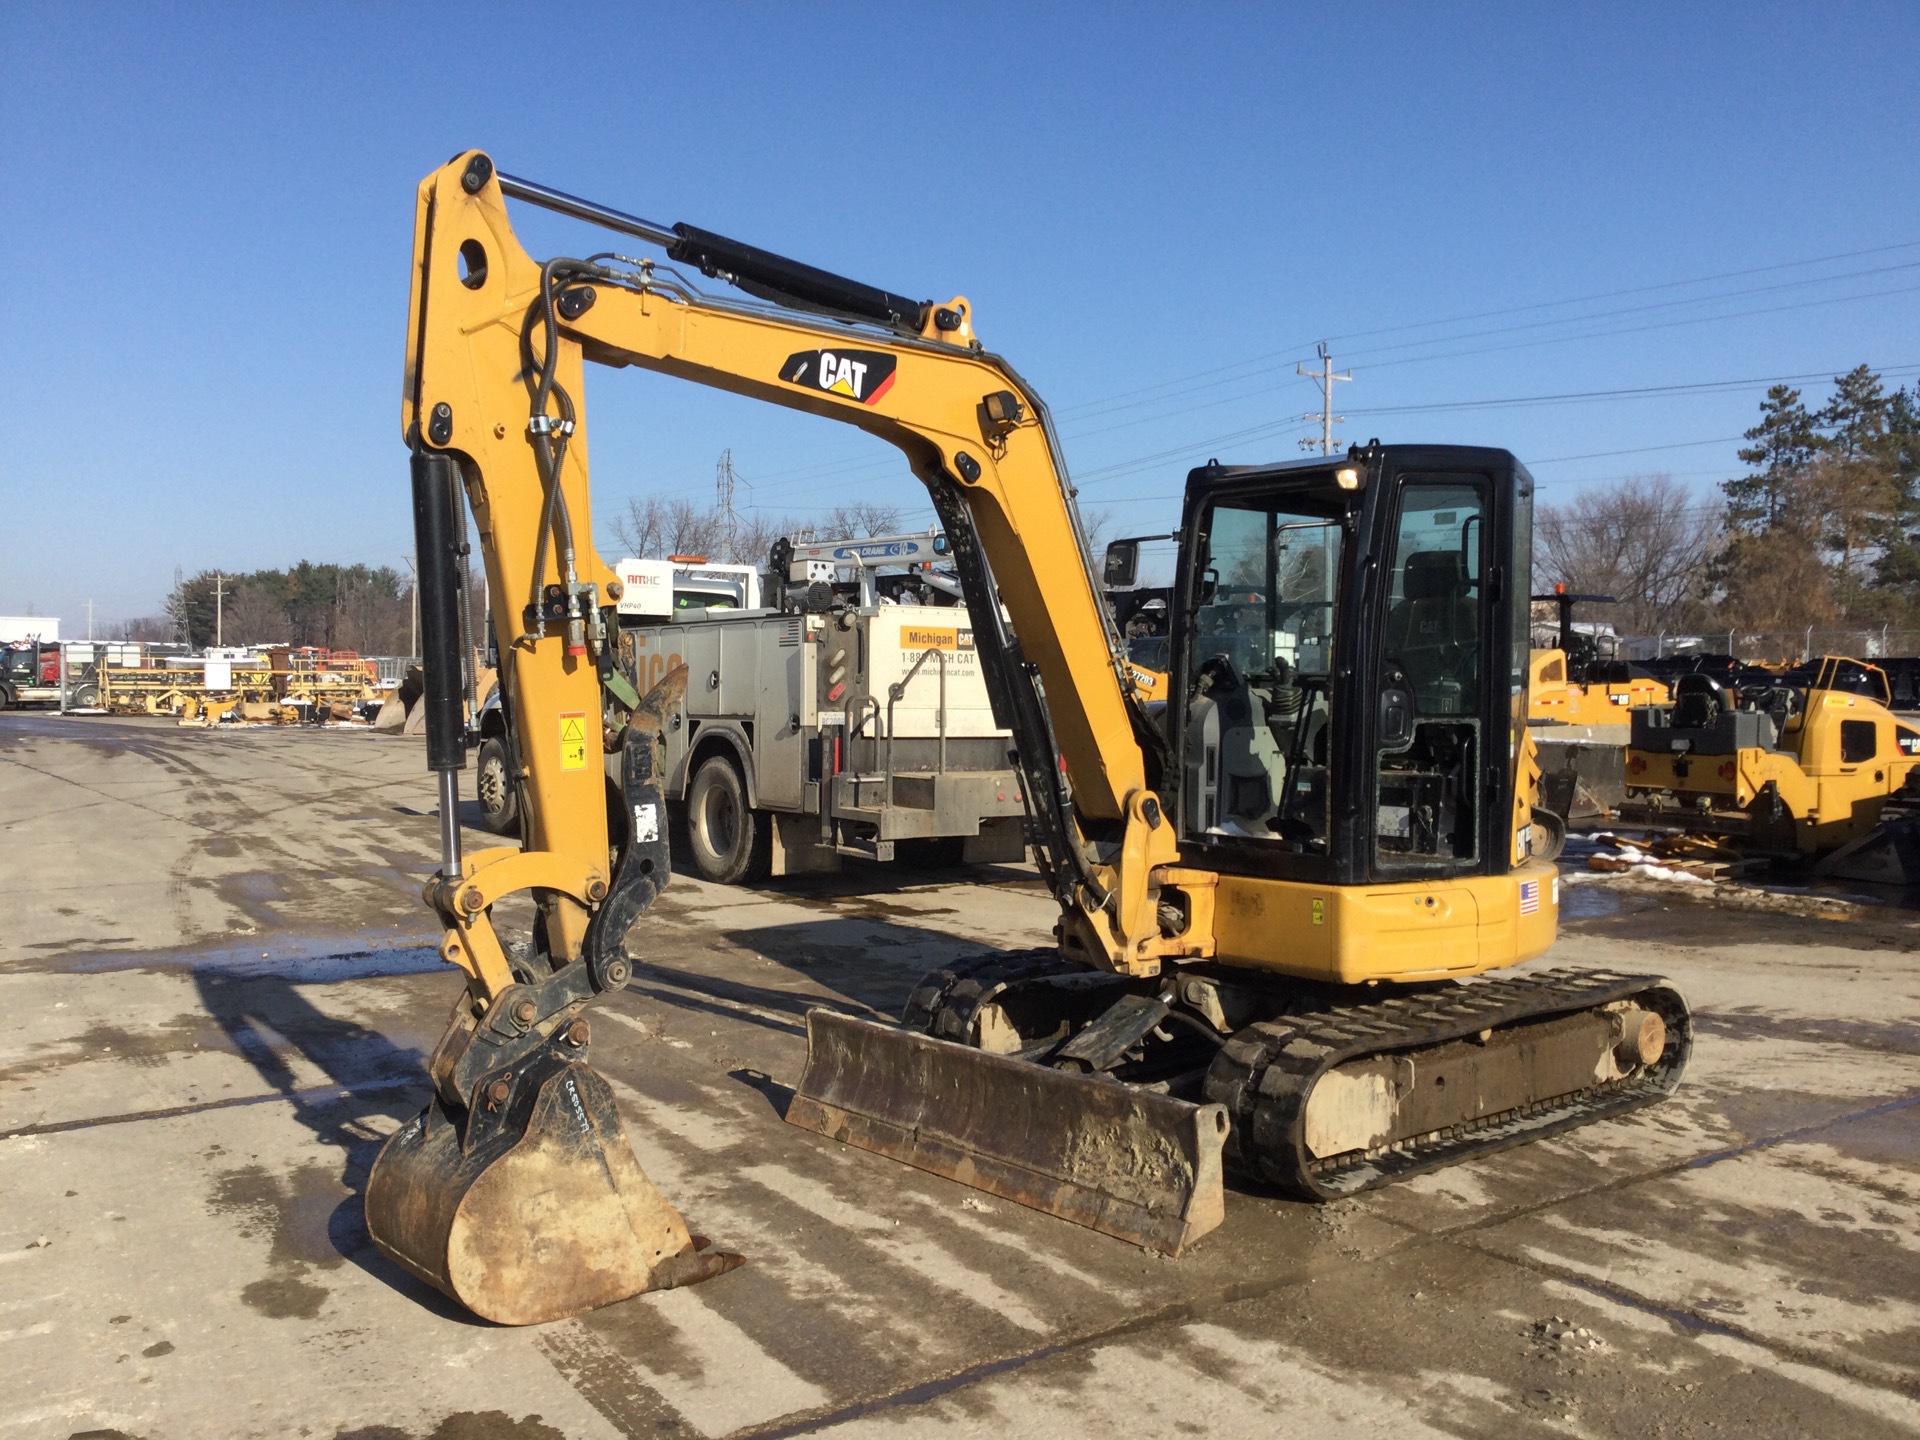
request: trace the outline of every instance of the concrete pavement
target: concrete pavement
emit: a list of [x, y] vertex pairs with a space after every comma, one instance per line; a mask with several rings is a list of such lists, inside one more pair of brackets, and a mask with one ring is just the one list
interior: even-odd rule
[[381, 1260], [365, 1239], [358, 1198], [373, 1152], [426, 1097], [421, 1065], [457, 988], [416, 894], [436, 850], [433, 793], [418, 742], [341, 733], [214, 730], [12, 713], [0, 717], [0, 849], [9, 881], [0, 951], [0, 1312], [0, 1437], [274, 1435], [401, 1437], [900, 1435], [1914, 1435], [1920, 1427], [1920, 933], [1901, 913], [1834, 909], [1841, 918], [1708, 908], [1654, 887], [1585, 892], [1550, 962], [1658, 970], [1677, 979], [1700, 1013], [1697, 1056], [1678, 1097], [1660, 1108], [1324, 1208], [1233, 1190], [1225, 1226], [1174, 1262], [784, 1126], [779, 1114], [804, 1057], [803, 1012], [814, 1003], [892, 1016], [920, 973], [953, 956], [1045, 938], [1053, 907], [1027, 869], [940, 876], [868, 867], [833, 879], [732, 891], [679, 874], [633, 942], [640, 980], [597, 1012], [594, 1046], [645, 1168], [696, 1228], [750, 1261], [720, 1280], [529, 1331], [482, 1326]]

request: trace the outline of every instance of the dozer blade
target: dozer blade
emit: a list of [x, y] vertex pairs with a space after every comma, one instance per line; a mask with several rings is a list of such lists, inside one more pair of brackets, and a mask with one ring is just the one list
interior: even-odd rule
[[808, 1013], [809, 1063], [786, 1116], [787, 1122], [1171, 1256], [1219, 1224], [1224, 1216], [1221, 1154], [1228, 1123], [1223, 1106], [1192, 1104], [1134, 1087], [1063, 1072], [887, 1025], [816, 1009]]
[[506, 1093], [459, 1118], [438, 1098], [390, 1138], [375, 1161], [364, 1200], [369, 1234], [383, 1254], [483, 1318], [507, 1325], [537, 1324], [566, 1317], [639, 1294], [698, 1282], [741, 1264], [739, 1256], [701, 1249], [678, 1214], [648, 1179], [629, 1146], [606, 1082], [585, 1062], [545, 1057], [505, 1081]]

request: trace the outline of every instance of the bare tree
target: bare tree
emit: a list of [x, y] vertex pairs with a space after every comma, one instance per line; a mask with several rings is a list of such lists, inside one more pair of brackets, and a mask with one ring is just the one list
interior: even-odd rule
[[773, 542], [782, 537], [792, 537], [810, 528], [807, 523], [790, 516], [770, 516], [755, 510], [735, 514], [735, 529], [726, 559], [733, 563], [765, 565]]
[[1094, 576], [1102, 575], [1104, 568], [1104, 544], [1107, 534], [1113, 526], [1114, 517], [1111, 509], [1080, 507], [1079, 515], [1088, 561]]
[[120, 622], [108, 631], [106, 638], [115, 640], [135, 642], [170, 642], [176, 639], [178, 631], [177, 623], [170, 615], [161, 615], [141, 617]]
[[719, 549], [723, 534], [722, 517], [716, 507], [703, 507], [685, 498], [665, 498], [652, 496], [629, 498], [625, 514], [615, 515], [608, 526], [622, 553], [640, 558], [662, 558], [676, 554], [695, 554], [711, 556]]
[[243, 582], [235, 587], [225, 606], [224, 630], [231, 643], [254, 645], [287, 642], [290, 629], [284, 609], [261, 585]]
[[1834, 597], [1833, 573], [1823, 564], [1817, 547], [1791, 528], [1778, 524], [1760, 535], [1735, 531], [1716, 560], [1722, 592], [1716, 629], [1735, 629], [1754, 634], [1790, 632], [1831, 624], [1840, 614]]
[[1584, 493], [1567, 505], [1544, 507], [1536, 517], [1536, 588], [1564, 584], [1570, 592], [1612, 594], [1620, 603], [1609, 617], [1620, 632], [1650, 634], [1687, 628], [1698, 622], [1705, 599], [1705, 569], [1717, 532], [1716, 517], [1666, 474], [1632, 478], [1609, 490]]
[[836, 539], [854, 539], [897, 532], [901, 521], [899, 506], [871, 501], [853, 501], [835, 505], [819, 528], [825, 536]]
[[1873, 563], [1898, 531], [1899, 486], [1894, 467], [1876, 454], [1847, 455], [1837, 448], [1817, 456], [1796, 475], [1792, 499], [1804, 513], [1795, 516], [1800, 534], [1817, 536], [1828, 556], [1836, 595], [1843, 613], [1851, 611], [1870, 581]]

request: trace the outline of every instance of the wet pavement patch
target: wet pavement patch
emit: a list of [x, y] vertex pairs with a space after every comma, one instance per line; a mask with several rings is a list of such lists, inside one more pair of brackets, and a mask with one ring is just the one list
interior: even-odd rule
[[540, 1414], [531, 1414], [516, 1420], [504, 1411], [460, 1412], [447, 1416], [432, 1431], [423, 1433], [382, 1425], [338, 1431], [332, 1440], [568, 1440], [564, 1432], [544, 1422]]
[[314, 1270], [335, 1270], [345, 1261], [331, 1234], [333, 1216], [349, 1192], [332, 1167], [310, 1163], [287, 1175], [275, 1175], [257, 1164], [225, 1172], [217, 1178], [211, 1208], [237, 1217], [243, 1238], [269, 1238], [268, 1274], [248, 1284], [241, 1293], [242, 1302], [269, 1318], [317, 1318], [330, 1290], [308, 1278]]

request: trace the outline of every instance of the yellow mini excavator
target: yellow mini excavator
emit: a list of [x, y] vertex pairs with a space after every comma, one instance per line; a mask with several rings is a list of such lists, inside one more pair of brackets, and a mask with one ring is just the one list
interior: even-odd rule
[[[789, 1121], [1172, 1254], [1221, 1219], [1223, 1166], [1311, 1198], [1338, 1196], [1650, 1103], [1673, 1089], [1691, 1048], [1689, 1010], [1658, 977], [1560, 970], [1460, 983], [1542, 955], [1556, 933], [1557, 872], [1531, 852], [1536, 775], [1526, 743], [1532, 478], [1502, 449], [1368, 444], [1340, 457], [1267, 465], [1205, 464], [1188, 475], [1173, 588], [1168, 706], [1155, 720], [1133, 697], [1125, 650], [1101, 598], [1048, 412], [1030, 385], [978, 341], [968, 300], [913, 301], [684, 224], [664, 226], [497, 172], [488, 155], [467, 151], [418, 188], [403, 429], [411, 447], [427, 654], [429, 765], [440, 774], [444, 853], [427, 892], [467, 986], [432, 1062], [433, 1103], [384, 1146], [365, 1197], [370, 1233], [385, 1253], [487, 1317], [527, 1323], [720, 1272], [735, 1260], [702, 1245], [640, 1172], [588, 1054], [584, 1008], [646, 964], [647, 934], [627, 934], [667, 876], [657, 738], [677, 699], [671, 680], [639, 696], [607, 620], [619, 583], [590, 543], [582, 362], [644, 368], [859, 427], [897, 447], [929, 491], [967, 595], [976, 651], [1023, 780], [1036, 855], [1061, 909], [1053, 945], [937, 969], [914, 990], [900, 1027], [815, 1010]], [[525, 835], [522, 847], [460, 854], [456, 547], [463, 490], [484, 552]], [[663, 250], [669, 263], [609, 253], [535, 261], [514, 238], [506, 202], [531, 203]], [[829, 639], [831, 598], [800, 584], [778, 598], [793, 618], [797, 667], [846, 663]], [[508, 936], [502, 900], [527, 891], [535, 903], [528, 933]], [[831, 828], [835, 786], [812, 774], [805, 803]], [[1126, 546], [1107, 557], [1110, 584], [1132, 583]], [[602, 760], [619, 756], [618, 803], [609, 807]], [[694, 272], [744, 293], [710, 294]]]

